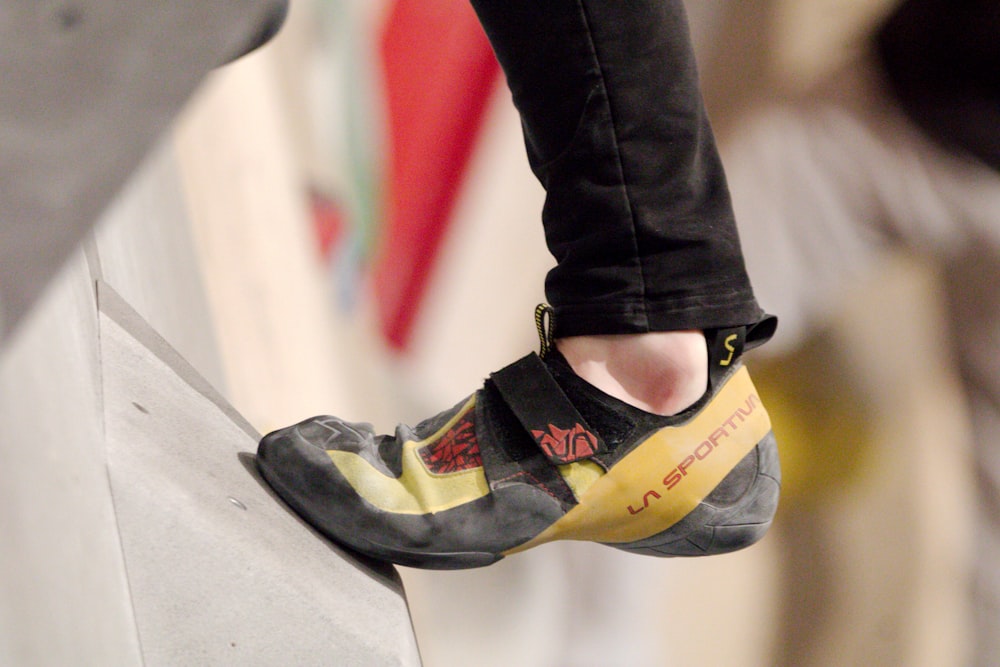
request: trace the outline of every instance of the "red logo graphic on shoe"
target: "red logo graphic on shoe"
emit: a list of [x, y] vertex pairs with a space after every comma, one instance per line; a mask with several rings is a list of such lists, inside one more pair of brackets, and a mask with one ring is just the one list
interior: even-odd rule
[[598, 441], [595, 435], [578, 423], [568, 429], [563, 429], [549, 423], [547, 431], [535, 430], [531, 431], [537, 443], [550, 460], [560, 463], [568, 463], [592, 456], [598, 452]]
[[482, 461], [473, 418], [474, 411], [471, 410], [435, 442], [419, 450], [420, 455], [431, 474], [444, 474], [473, 469], [482, 466]]

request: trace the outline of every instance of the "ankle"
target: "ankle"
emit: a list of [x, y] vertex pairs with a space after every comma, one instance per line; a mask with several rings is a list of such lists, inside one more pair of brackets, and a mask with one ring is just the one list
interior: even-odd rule
[[556, 340], [556, 345], [576, 374], [602, 391], [629, 404], [649, 412], [664, 415], [676, 414], [696, 402], [706, 392], [708, 377], [708, 354], [704, 336], [700, 331], [672, 331], [640, 334], [567, 337]]

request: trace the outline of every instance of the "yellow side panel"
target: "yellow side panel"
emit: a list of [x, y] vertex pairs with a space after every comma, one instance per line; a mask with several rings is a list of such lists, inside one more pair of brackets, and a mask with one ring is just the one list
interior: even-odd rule
[[428, 471], [418, 453], [418, 449], [433, 443], [442, 436], [467, 413], [474, 408], [475, 399], [474, 395], [455, 416], [432, 436], [421, 442], [408, 441], [403, 444], [402, 459], [402, 475], [398, 478], [388, 476], [376, 469], [361, 457], [349, 452], [330, 450], [328, 454], [343, 476], [349, 481], [356, 492], [368, 502], [383, 511], [400, 514], [425, 514], [447, 510], [483, 497], [489, 493], [489, 487], [482, 467], [459, 472], [437, 475]]
[[667, 529], [692, 511], [758, 443], [771, 429], [770, 421], [746, 369], [741, 367], [728, 381], [713, 401], [688, 423], [659, 430], [588, 487], [577, 506], [536, 538], [512, 551], [519, 551], [551, 540], [570, 539], [617, 543], [630, 542], [646, 538]]

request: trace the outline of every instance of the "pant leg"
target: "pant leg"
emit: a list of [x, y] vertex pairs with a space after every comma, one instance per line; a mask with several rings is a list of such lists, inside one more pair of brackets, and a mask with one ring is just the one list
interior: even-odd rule
[[681, 0], [472, 0], [506, 75], [522, 123], [530, 164], [548, 193], [542, 214], [547, 243], [558, 263], [546, 278], [546, 296], [556, 310], [557, 336], [674, 330], [751, 323], [762, 317], [746, 275], [726, 181], [700, 95], [686, 18]]

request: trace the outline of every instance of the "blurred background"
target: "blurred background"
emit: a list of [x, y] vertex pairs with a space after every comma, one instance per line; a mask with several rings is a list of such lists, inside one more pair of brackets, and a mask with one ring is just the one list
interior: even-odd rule
[[[1000, 368], [993, 352], [1000, 322], [994, 301], [1000, 186], [997, 168], [902, 108], [872, 49], [874, 34], [899, 7], [897, 0], [743, 0], [687, 3], [706, 101], [723, 153], [752, 279], [763, 307], [783, 319], [776, 339], [748, 360], [774, 422], [785, 467], [782, 506], [768, 538], [746, 552], [696, 561], [645, 559], [590, 544], [552, 544], [473, 572], [426, 572], [400, 568], [422, 657], [426, 667], [510, 665], [548, 667], [935, 665], [1000, 664], [1000, 593], [991, 443]], [[97, 239], [133, 258], [144, 295], [184, 291], [159, 331], [262, 433], [316, 414], [331, 413], [386, 429], [436, 413], [476, 389], [487, 374], [538, 345], [531, 317], [550, 264], [539, 221], [544, 194], [528, 169], [516, 113], [485, 39], [466, 0], [293, 0], [286, 27], [270, 45], [210, 75], [101, 221]], [[183, 266], [163, 266], [161, 233], [182, 247]], [[906, 24], [902, 41], [925, 54], [920, 32]], [[920, 13], [913, 25], [944, 25]], [[970, 1], [952, 13], [977, 10]]]

